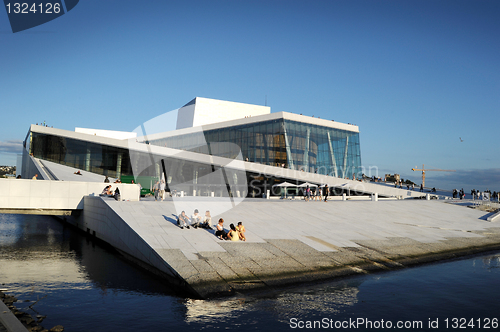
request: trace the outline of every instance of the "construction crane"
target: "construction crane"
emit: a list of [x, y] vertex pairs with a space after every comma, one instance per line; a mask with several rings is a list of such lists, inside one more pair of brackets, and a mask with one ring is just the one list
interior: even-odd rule
[[422, 171], [422, 187], [425, 187], [425, 172], [428, 171], [441, 171], [450, 172], [454, 172], [457, 170], [452, 170], [434, 169], [425, 169], [424, 164], [422, 165], [422, 169], [412, 168], [412, 171]]

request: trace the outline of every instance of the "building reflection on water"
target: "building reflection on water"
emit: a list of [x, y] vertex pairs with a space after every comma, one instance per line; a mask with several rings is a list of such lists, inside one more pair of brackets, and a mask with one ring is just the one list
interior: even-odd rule
[[500, 254], [495, 254], [497, 255], [493, 255], [483, 256], [479, 258], [473, 260], [473, 266], [476, 266], [476, 263], [481, 264], [489, 270], [500, 268]]
[[215, 317], [222, 317], [229, 318], [233, 313], [236, 315], [242, 311], [248, 312], [253, 310], [260, 311], [264, 305], [267, 311], [275, 313], [277, 319], [283, 321], [288, 321], [290, 317], [296, 317], [305, 312], [314, 312], [319, 315], [332, 315], [344, 310], [348, 307], [353, 306], [358, 302], [357, 295], [359, 291], [358, 287], [363, 281], [349, 280], [343, 281], [332, 282], [327, 285], [309, 285], [304, 289], [303, 285], [299, 288], [289, 288], [278, 293], [261, 297], [254, 297], [242, 295], [233, 297], [228, 299], [210, 300], [211, 301], [188, 299], [185, 303], [187, 309], [186, 316], [187, 322], [196, 322], [200, 323], [213, 321]]
[[72, 228], [48, 216], [37, 216], [27, 215], [21, 216], [0, 214], [0, 277], [0, 281], [9, 289], [8, 285], [29, 285], [33, 290], [43, 292], [56, 287], [58, 283], [62, 288], [83, 289], [96, 286], [104, 291], [110, 289], [138, 292], [148, 294], [183, 295], [161, 280], [126, 261], [111, 248], [95, 243]]

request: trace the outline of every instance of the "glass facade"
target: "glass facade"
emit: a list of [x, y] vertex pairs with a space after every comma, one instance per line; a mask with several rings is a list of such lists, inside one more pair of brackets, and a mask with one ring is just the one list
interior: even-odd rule
[[40, 133], [32, 132], [30, 139], [29, 151], [34, 157], [94, 173], [114, 177], [119, 177], [122, 175], [133, 175], [130, 162], [128, 150], [81, 140], [73, 139]]
[[140, 183], [143, 188], [149, 188], [164, 174], [167, 181], [168, 190], [183, 191], [191, 195], [195, 192], [197, 196], [209, 196], [212, 192], [219, 197], [233, 196], [238, 197], [246, 197], [249, 193], [247, 183], [247, 174], [243, 171], [230, 169], [230, 168], [183, 160], [172, 157], [161, 156], [85, 141], [41, 133], [31, 132], [28, 139], [31, 143], [28, 147], [30, 155], [40, 159], [102, 175], [106, 175], [113, 178], [119, 178], [123, 176], [132, 176], [136, 179], [143, 179], [146, 183]]
[[[157, 139], [148, 141], [150, 144], [225, 157], [235, 159], [241, 151], [244, 160], [267, 165], [282, 167], [344, 178], [361, 177], [361, 161], [359, 133], [350, 131], [282, 119], [266, 121], [198, 132], [182, 135]], [[227, 145], [214, 143], [233, 143]]]
[[[224, 157], [234, 160], [243, 160], [268, 165], [345, 178], [361, 178], [361, 163], [359, 133], [340, 129], [289, 120], [281, 118], [213, 130], [209, 130], [152, 140], [146, 143], [155, 145]], [[26, 150], [34, 157], [113, 178], [119, 178], [123, 175], [132, 176], [136, 179], [147, 177], [147, 183], [141, 184], [144, 188], [148, 188], [163, 174], [167, 180], [169, 191], [183, 191], [191, 195], [205, 195], [244, 197], [259, 197], [269, 189], [273, 195], [280, 195], [281, 188], [272, 187], [286, 179], [232, 169], [223, 165], [215, 165], [183, 160], [174, 156], [168, 157], [83, 140], [44, 133], [30, 132], [26, 140]]]

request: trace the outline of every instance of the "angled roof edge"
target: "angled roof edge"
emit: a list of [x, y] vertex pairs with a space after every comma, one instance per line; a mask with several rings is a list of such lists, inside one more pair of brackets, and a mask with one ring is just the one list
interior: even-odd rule
[[[202, 126], [185, 128], [166, 132], [149, 135], [147, 136], [148, 141], [152, 141], [158, 139], [205, 131], [248, 124], [280, 119], [294, 121], [336, 129], [359, 133], [359, 127], [354, 125], [342, 123], [324, 119], [317, 118], [285, 112], [277, 112], [268, 114], [233, 120], [204, 125]], [[144, 136], [138, 138], [139, 141], [144, 140]]]
[[181, 108], [184, 107], [192, 105], [196, 103], [196, 99], [199, 97], [195, 97], [195, 98], [191, 100], [191, 101], [181, 107]]

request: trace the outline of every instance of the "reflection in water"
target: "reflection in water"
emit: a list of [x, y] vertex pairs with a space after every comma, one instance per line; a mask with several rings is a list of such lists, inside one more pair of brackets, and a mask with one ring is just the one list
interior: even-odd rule
[[293, 292], [281, 294], [276, 300], [276, 311], [286, 318], [299, 316], [301, 312], [308, 311], [313, 311], [320, 315], [330, 315], [338, 313], [345, 309], [345, 307], [353, 306], [358, 302], [357, 295], [359, 291], [357, 287], [361, 282], [354, 286], [340, 281], [338, 284], [330, 284], [327, 286], [317, 286], [311, 289], [299, 290]]
[[231, 326], [239, 325], [242, 316], [254, 314], [253, 323], [258, 324], [263, 311], [271, 314], [277, 323], [288, 324], [290, 317], [299, 317], [307, 312], [312, 312], [317, 315], [332, 316], [341, 312], [357, 303], [357, 296], [358, 290], [355, 284], [360, 284], [362, 281], [353, 281], [349, 283], [342, 281], [332, 283], [326, 286], [311, 286], [305, 289], [291, 289], [271, 296], [257, 297], [251, 297], [243, 295], [233, 297], [228, 299], [202, 300], [186, 299], [185, 304], [187, 311], [185, 317], [187, 323], [194, 323], [201, 325], [221, 324]]
[[[321, 321], [325, 318], [329, 321], [346, 321], [359, 318], [374, 321], [415, 321], [424, 324], [423, 331], [427, 330], [429, 319], [438, 319], [442, 322], [448, 317], [465, 317], [471, 319], [493, 318], [498, 317], [500, 289], [496, 286], [500, 280], [500, 254], [488, 254], [484, 256], [421, 266], [414, 268], [363, 276], [357, 276], [319, 285], [311, 285], [287, 289], [271, 295], [255, 298], [242, 295], [228, 299], [206, 301], [200, 300], [186, 300], [186, 322], [193, 328], [219, 327], [244, 329], [249, 330], [256, 327], [264, 328], [268, 330], [290, 328], [292, 318], [305, 321]], [[443, 329], [430, 329], [434, 331]]]
[[51, 217], [0, 215], [0, 284], [20, 300], [16, 305], [24, 311], [48, 316], [42, 325], [48, 328], [61, 323], [68, 331], [78, 332], [97, 331], [162, 331], [170, 329], [195, 330], [206, 329], [281, 330], [290, 328], [290, 319], [317, 320], [324, 318], [339, 320], [362, 317], [388, 320], [409, 319], [426, 321], [430, 318], [465, 317], [475, 318], [496, 317], [500, 311], [498, 283], [500, 279], [500, 254], [488, 254], [467, 259], [378, 274], [352, 277], [333, 282], [285, 289], [262, 296], [238, 295], [231, 298], [208, 300], [195, 300], [187, 298], [158, 279], [123, 260], [111, 250], [93, 242]]
[[[28, 284], [38, 287], [48, 286], [52, 289], [57, 284], [72, 284], [71, 288], [90, 287], [92, 283], [101, 289], [114, 288], [121, 290], [132, 291], [148, 294], [174, 294], [173, 290], [157, 279], [122, 260], [112, 249], [97, 245], [64, 224], [51, 217], [45, 216], [32, 216], [0, 215], [0, 222], [2, 233], [0, 244], [2, 254], [0, 258], [0, 279], [2, 283], [15, 284]], [[4, 235], [3, 230], [8, 230]]]
[[476, 262], [480, 263], [489, 270], [493, 269], [500, 268], [500, 255], [492, 255], [488, 256], [482, 257], [481, 258], [473, 260], [473, 266], [476, 266]]
[[22, 233], [19, 229], [19, 225], [16, 221], [16, 215], [0, 215], [0, 243], [1, 247], [11, 245], [17, 242]]

